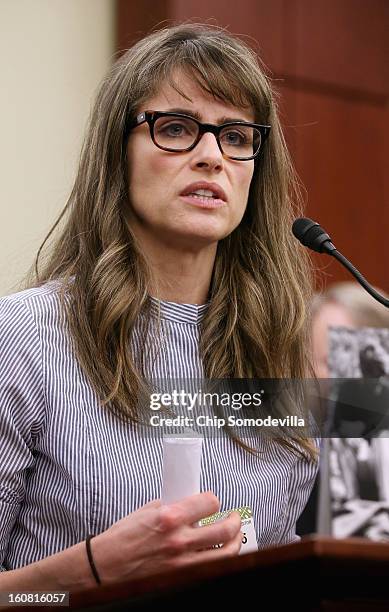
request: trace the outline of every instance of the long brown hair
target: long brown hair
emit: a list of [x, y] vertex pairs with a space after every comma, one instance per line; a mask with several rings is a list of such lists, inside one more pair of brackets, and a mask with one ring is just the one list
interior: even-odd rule
[[[78, 358], [92, 385], [107, 406], [122, 418], [136, 419], [136, 395], [144, 385], [142, 373], [136, 366], [128, 350], [128, 340], [137, 317], [147, 309], [151, 273], [125, 221], [125, 207], [129, 205], [126, 182], [127, 166], [125, 139], [126, 127], [148, 98], [156, 93], [162, 83], [167, 82], [180, 91], [174, 79], [174, 69], [182, 68], [205, 90], [217, 98], [232, 104], [253, 107], [257, 123], [271, 124], [271, 133], [255, 166], [246, 212], [240, 225], [226, 238], [219, 242], [210, 291], [210, 306], [202, 325], [200, 349], [206, 378], [304, 378], [307, 374], [307, 325], [306, 304], [311, 295], [309, 263], [290, 232], [293, 216], [298, 213], [298, 188], [278, 118], [274, 92], [255, 53], [239, 39], [219, 28], [198, 24], [183, 24], [152, 33], [129, 49], [112, 67], [100, 88], [91, 117], [74, 186], [66, 207], [49, 236], [62, 218], [67, 218], [65, 227], [57, 238], [41, 271], [38, 266], [42, 250], [37, 255], [35, 284], [59, 278], [70, 297], [67, 313]], [[296, 439], [311, 458], [315, 452], [309, 440]]]

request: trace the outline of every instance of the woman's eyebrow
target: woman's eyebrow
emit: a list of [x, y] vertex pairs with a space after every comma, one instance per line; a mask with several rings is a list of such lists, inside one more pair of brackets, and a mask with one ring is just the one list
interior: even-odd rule
[[[202, 117], [200, 113], [192, 109], [188, 109], [175, 107], [176, 108], [170, 108], [167, 112], [171, 112], [188, 115], [196, 119], [201, 122], [204, 122]], [[252, 122], [241, 117], [235, 117], [223, 116], [218, 119], [217, 126], [224, 123], [235, 122], [240, 122], [242, 121], [250, 123]]]

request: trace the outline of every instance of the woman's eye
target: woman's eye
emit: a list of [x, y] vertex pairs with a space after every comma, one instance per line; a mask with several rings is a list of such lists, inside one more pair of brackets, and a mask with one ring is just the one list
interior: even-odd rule
[[243, 145], [248, 144], [248, 140], [247, 139], [246, 134], [242, 133], [238, 131], [234, 130], [235, 131], [230, 131], [223, 133], [222, 137], [222, 141], [226, 143], [226, 144], [235, 145], [240, 146], [238, 145]]
[[185, 131], [184, 126], [183, 126], [179, 124], [172, 124], [168, 126], [165, 129], [168, 133], [174, 136], [178, 136], [182, 134]]
[[161, 127], [159, 131], [165, 136], [178, 137], [185, 135], [188, 133], [186, 126], [180, 123], [171, 123], [165, 125]]

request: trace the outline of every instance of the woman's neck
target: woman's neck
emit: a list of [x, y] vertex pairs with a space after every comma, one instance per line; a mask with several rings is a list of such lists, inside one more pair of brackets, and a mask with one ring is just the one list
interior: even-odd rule
[[152, 283], [151, 294], [158, 299], [179, 303], [196, 304], [202, 304], [207, 303], [217, 247], [216, 243], [194, 252], [179, 250], [173, 248], [153, 249], [143, 249], [152, 271]]

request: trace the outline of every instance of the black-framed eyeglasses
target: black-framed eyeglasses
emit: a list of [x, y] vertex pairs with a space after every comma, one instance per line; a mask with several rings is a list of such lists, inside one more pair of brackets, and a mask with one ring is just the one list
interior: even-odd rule
[[151, 111], [143, 111], [127, 126], [126, 135], [132, 129], [146, 122], [148, 123], [151, 138], [154, 144], [162, 150], [170, 152], [187, 152], [192, 150], [198, 143], [203, 135], [208, 132], [214, 134], [220, 150], [225, 157], [232, 160], [245, 161], [255, 159], [258, 155], [261, 147], [268, 137], [271, 126], [239, 121], [226, 123], [218, 125], [203, 123], [188, 115], [173, 112]]

